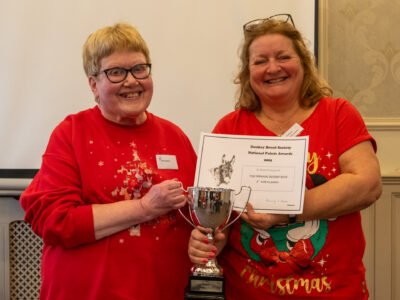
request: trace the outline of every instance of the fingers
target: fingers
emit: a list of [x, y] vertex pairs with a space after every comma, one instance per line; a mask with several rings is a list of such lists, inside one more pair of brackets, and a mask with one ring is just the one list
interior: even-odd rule
[[158, 186], [159, 186], [160, 192], [160, 196], [163, 197], [176, 197], [183, 196], [179, 198], [181, 201], [184, 200], [182, 185], [179, 181], [173, 180], [166, 180], [153, 187]]
[[227, 237], [225, 232], [223, 231], [217, 230], [216, 232], [215, 230], [214, 237], [215, 243], [217, 243], [226, 239], [226, 237]]
[[168, 190], [182, 190], [183, 185], [182, 184], [181, 182], [176, 179], [171, 179], [173, 180], [167, 180], [166, 182]]
[[181, 187], [180, 181], [172, 180], [167, 180], [157, 184], [153, 185], [150, 189], [148, 193], [143, 197], [143, 202], [148, 209], [154, 212], [158, 215], [166, 213], [173, 209], [177, 209], [183, 207], [186, 203], [186, 198]]
[[181, 196], [176, 196], [176, 197], [171, 199], [171, 205], [173, 209], [178, 209], [184, 207], [186, 204], [187, 203], [186, 198], [184, 195], [179, 195]]
[[241, 219], [245, 221], [247, 223], [251, 222], [249, 221], [249, 217], [247, 212], [243, 212], [241, 216]]
[[246, 222], [252, 226], [252, 227], [262, 229], [266, 229], [273, 225], [270, 221], [270, 214], [261, 213], [257, 213], [249, 202], [246, 207], [246, 213], [243, 213], [241, 217]]
[[203, 227], [201, 226], [197, 226], [196, 229], [197, 229], [203, 233], [204, 235], [208, 233], [212, 233], [213, 230], [210, 228]]
[[253, 217], [255, 212], [253, 207], [249, 202], [246, 206], [246, 210], [242, 213], [241, 217], [245, 222], [250, 223], [250, 221], [252, 215]]
[[264, 230], [269, 228], [275, 225], [279, 225], [283, 224], [288, 221], [287, 220], [287, 215], [283, 214], [260, 213], [256, 212], [253, 207], [249, 202], [247, 206], [246, 205], [247, 212], [242, 214], [242, 219], [248, 223], [255, 228], [264, 229]]
[[247, 213], [253, 213], [251, 214], [255, 213], [255, 211], [251, 203], [247, 203], [246, 208]]
[[197, 227], [192, 232], [191, 236], [189, 240], [188, 254], [192, 262], [198, 264], [203, 264], [207, 262], [209, 258], [214, 258], [217, 252], [217, 248], [210, 243], [206, 235], [201, 232]]
[[183, 184], [175, 178], [173, 179], [164, 181], [163, 184], [165, 184], [167, 191], [165, 195], [167, 201], [170, 201], [170, 204], [173, 209], [178, 209], [184, 207], [187, 202], [187, 199], [184, 193]]

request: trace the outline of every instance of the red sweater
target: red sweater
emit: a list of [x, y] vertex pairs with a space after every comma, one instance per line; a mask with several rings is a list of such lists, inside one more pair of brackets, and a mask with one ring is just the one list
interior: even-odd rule
[[[365, 281], [365, 270], [362, 260], [365, 247], [365, 242], [361, 224], [360, 212], [356, 212], [331, 220], [315, 220], [293, 225], [271, 228], [267, 230], [255, 230], [243, 221], [236, 222], [232, 228], [228, 243], [218, 259], [224, 269], [226, 280], [226, 291], [228, 300], [250, 299], [254, 300], [279, 299], [368, 299], [368, 292]], [[370, 140], [375, 148], [375, 142], [368, 132], [360, 115], [350, 103], [343, 99], [323, 98], [310, 117], [301, 124], [304, 130], [300, 135], [309, 136], [307, 175], [307, 188], [312, 188], [334, 178], [340, 174], [339, 157], [351, 147], [363, 141]], [[252, 112], [237, 110], [227, 115], [219, 121], [214, 130], [215, 133], [269, 136], [275, 135], [261, 124]]]
[[[34, 232], [43, 238], [45, 244], [42, 259], [42, 276], [41, 299], [56, 300], [95, 300], [126, 299], [145, 300], [168, 299], [172, 300], [183, 299], [183, 292], [186, 285], [191, 264], [187, 254], [187, 247], [191, 226], [175, 211], [149, 222], [133, 227], [97, 241], [95, 240], [91, 205], [140, 198], [148, 191], [151, 186], [167, 179], [176, 178], [186, 186], [192, 185], [195, 169], [196, 155], [191, 144], [185, 134], [175, 125], [148, 112], [146, 122], [138, 127], [127, 127], [110, 122], [103, 118], [98, 106], [68, 117], [55, 128], [45, 152], [40, 170], [21, 197], [21, 204], [26, 212], [25, 220], [31, 224]], [[176, 155], [178, 170], [157, 169], [156, 154]]]

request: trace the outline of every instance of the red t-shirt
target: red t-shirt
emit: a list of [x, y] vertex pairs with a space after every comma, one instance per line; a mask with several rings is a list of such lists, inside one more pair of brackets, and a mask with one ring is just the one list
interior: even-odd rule
[[[97, 203], [101, 204], [140, 198], [155, 184], [167, 179], [177, 178], [185, 186], [192, 185], [195, 171], [196, 155], [191, 144], [185, 134], [176, 126], [170, 122], [148, 113], [146, 122], [138, 127], [127, 127], [110, 122], [103, 118], [99, 109], [96, 107], [67, 117], [53, 132], [43, 158], [42, 166], [31, 184], [21, 196], [21, 204], [26, 212], [25, 220], [32, 225], [33, 231], [43, 238], [45, 244], [42, 259], [42, 278], [41, 299], [71, 300], [150, 299], [183, 299], [184, 289], [187, 284], [191, 265], [187, 253], [188, 239], [192, 228], [176, 211], [99, 240], [95, 240], [91, 205]], [[176, 156], [178, 170], [158, 169], [156, 161], [156, 154]]]
[[[365, 247], [365, 241], [362, 229], [360, 212], [357, 212], [330, 220], [315, 220], [292, 225], [272, 228], [266, 231], [261, 230], [257, 231], [243, 221], [236, 222], [232, 227], [228, 243], [218, 259], [224, 268], [227, 299], [232, 300], [250, 299], [254, 300], [269, 299], [368, 299], [368, 292], [365, 281], [365, 270], [362, 260]], [[353, 146], [363, 141], [370, 140], [376, 150], [376, 143], [368, 132], [361, 116], [349, 101], [341, 99], [322, 98], [314, 111], [301, 125], [304, 129], [301, 136], [309, 136], [307, 175], [307, 188], [312, 188], [330, 180], [340, 174], [339, 156]], [[237, 110], [222, 118], [215, 127], [214, 133], [267, 136], [275, 135], [261, 124], [253, 113], [243, 110]]]

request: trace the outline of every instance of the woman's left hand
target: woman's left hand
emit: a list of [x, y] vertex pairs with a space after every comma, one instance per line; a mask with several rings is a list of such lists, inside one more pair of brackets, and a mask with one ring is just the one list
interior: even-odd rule
[[287, 222], [287, 217], [288, 216], [279, 214], [261, 213], [257, 213], [254, 209], [253, 207], [249, 202], [246, 207], [246, 212], [244, 212], [241, 216], [242, 219], [254, 228], [262, 229], [265, 230], [277, 224], [281, 224]]

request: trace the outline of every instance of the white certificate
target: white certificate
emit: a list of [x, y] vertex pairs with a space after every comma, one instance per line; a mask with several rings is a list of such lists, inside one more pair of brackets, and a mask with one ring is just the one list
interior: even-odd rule
[[[275, 137], [257, 136], [229, 135], [201, 133], [196, 170], [195, 185], [200, 187], [227, 188], [235, 190], [235, 194], [239, 192], [242, 186], [251, 186], [251, 195], [249, 201], [257, 212], [289, 214], [299, 214], [303, 211], [308, 145], [308, 136], [294, 137]], [[242, 209], [246, 199], [238, 196], [235, 200], [235, 209]]]

